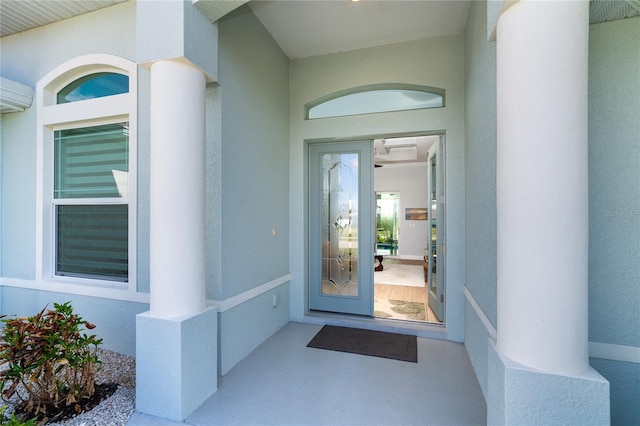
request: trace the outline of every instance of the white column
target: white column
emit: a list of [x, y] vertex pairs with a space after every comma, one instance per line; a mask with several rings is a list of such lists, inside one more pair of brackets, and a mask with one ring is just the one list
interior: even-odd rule
[[205, 97], [206, 80], [203, 71], [185, 62], [162, 60], [151, 65], [151, 114], [150, 232], [150, 314], [155, 317], [169, 318], [194, 315], [206, 308], [205, 269]]
[[499, 19], [497, 29], [497, 220], [498, 308], [497, 347], [499, 352], [512, 360], [543, 372], [562, 374], [580, 373], [588, 367], [588, 301], [587, 297], [588, 213], [587, 138], [588, 1], [531, 1], [523, 0], [510, 7]]

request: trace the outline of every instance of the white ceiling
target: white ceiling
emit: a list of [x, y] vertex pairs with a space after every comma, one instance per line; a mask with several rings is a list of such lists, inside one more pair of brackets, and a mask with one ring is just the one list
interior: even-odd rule
[[[471, 1], [467, 0], [361, 0], [357, 2], [346, 0], [253, 0], [248, 3], [253, 12], [267, 29], [286, 54], [291, 59], [345, 51], [445, 35], [463, 33]], [[640, 16], [640, 0], [590, 0], [590, 24]]]
[[288, 57], [292, 59], [364, 48], [444, 35], [463, 33], [471, 1], [453, 0], [442, 1], [430, 0], [401, 1], [397, 0], [363, 0], [356, 2], [345, 0], [325, 0], [271, 1], [256, 0], [249, 2], [249, 7], [274, 38]]
[[381, 139], [374, 139], [375, 163], [380, 166], [385, 165], [415, 163], [427, 163], [429, 156], [429, 150], [439, 141], [440, 137], [436, 135], [428, 136], [404, 137]]

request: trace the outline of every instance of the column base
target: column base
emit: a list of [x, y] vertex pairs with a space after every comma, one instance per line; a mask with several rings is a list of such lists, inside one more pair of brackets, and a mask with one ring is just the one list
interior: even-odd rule
[[210, 307], [198, 314], [190, 317], [174, 318], [160, 318], [150, 316], [149, 312], [137, 314], [136, 321], [136, 410], [146, 414], [181, 422], [217, 390], [217, 308]]
[[567, 376], [547, 373], [532, 369], [510, 360], [499, 353], [491, 339], [488, 350], [487, 417], [487, 424], [494, 425], [594, 425], [605, 425], [610, 423], [610, 405], [609, 382], [590, 367], [582, 374]]

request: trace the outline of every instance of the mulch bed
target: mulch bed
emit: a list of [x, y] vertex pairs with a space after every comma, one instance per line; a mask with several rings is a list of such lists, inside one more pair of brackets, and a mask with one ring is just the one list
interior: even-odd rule
[[[113, 395], [119, 386], [114, 383], [105, 383], [103, 384], [96, 384], [94, 394], [89, 398], [84, 399], [80, 402], [72, 405], [54, 408], [49, 409], [46, 413], [40, 413], [35, 417], [36, 424], [41, 425], [58, 422], [70, 419], [84, 412], [89, 411], [106, 399]], [[15, 407], [15, 413], [16, 417], [26, 420], [33, 418], [33, 415], [25, 412], [23, 406], [19, 405]]]

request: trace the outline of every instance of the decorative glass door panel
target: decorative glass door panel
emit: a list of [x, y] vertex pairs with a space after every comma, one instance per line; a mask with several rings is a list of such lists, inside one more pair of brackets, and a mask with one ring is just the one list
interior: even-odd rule
[[310, 146], [310, 307], [317, 310], [368, 315], [372, 315], [372, 281], [373, 248], [372, 227], [373, 210], [371, 141], [339, 144], [319, 144]]
[[428, 301], [429, 307], [436, 316], [438, 321], [443, 322], [444, 318], [445, 293], [444, 290], [444, 268], [445, 264], [444, 211], [445, 207], [444, 200], [444, 158], [443, 141], [438, 143], [434, 152], [429, 158], [429, 197], [430, 201], [429, 218], [431, 227], [431, 231], [429, 244], [429, 269], [428, 278], [429, 288]]

